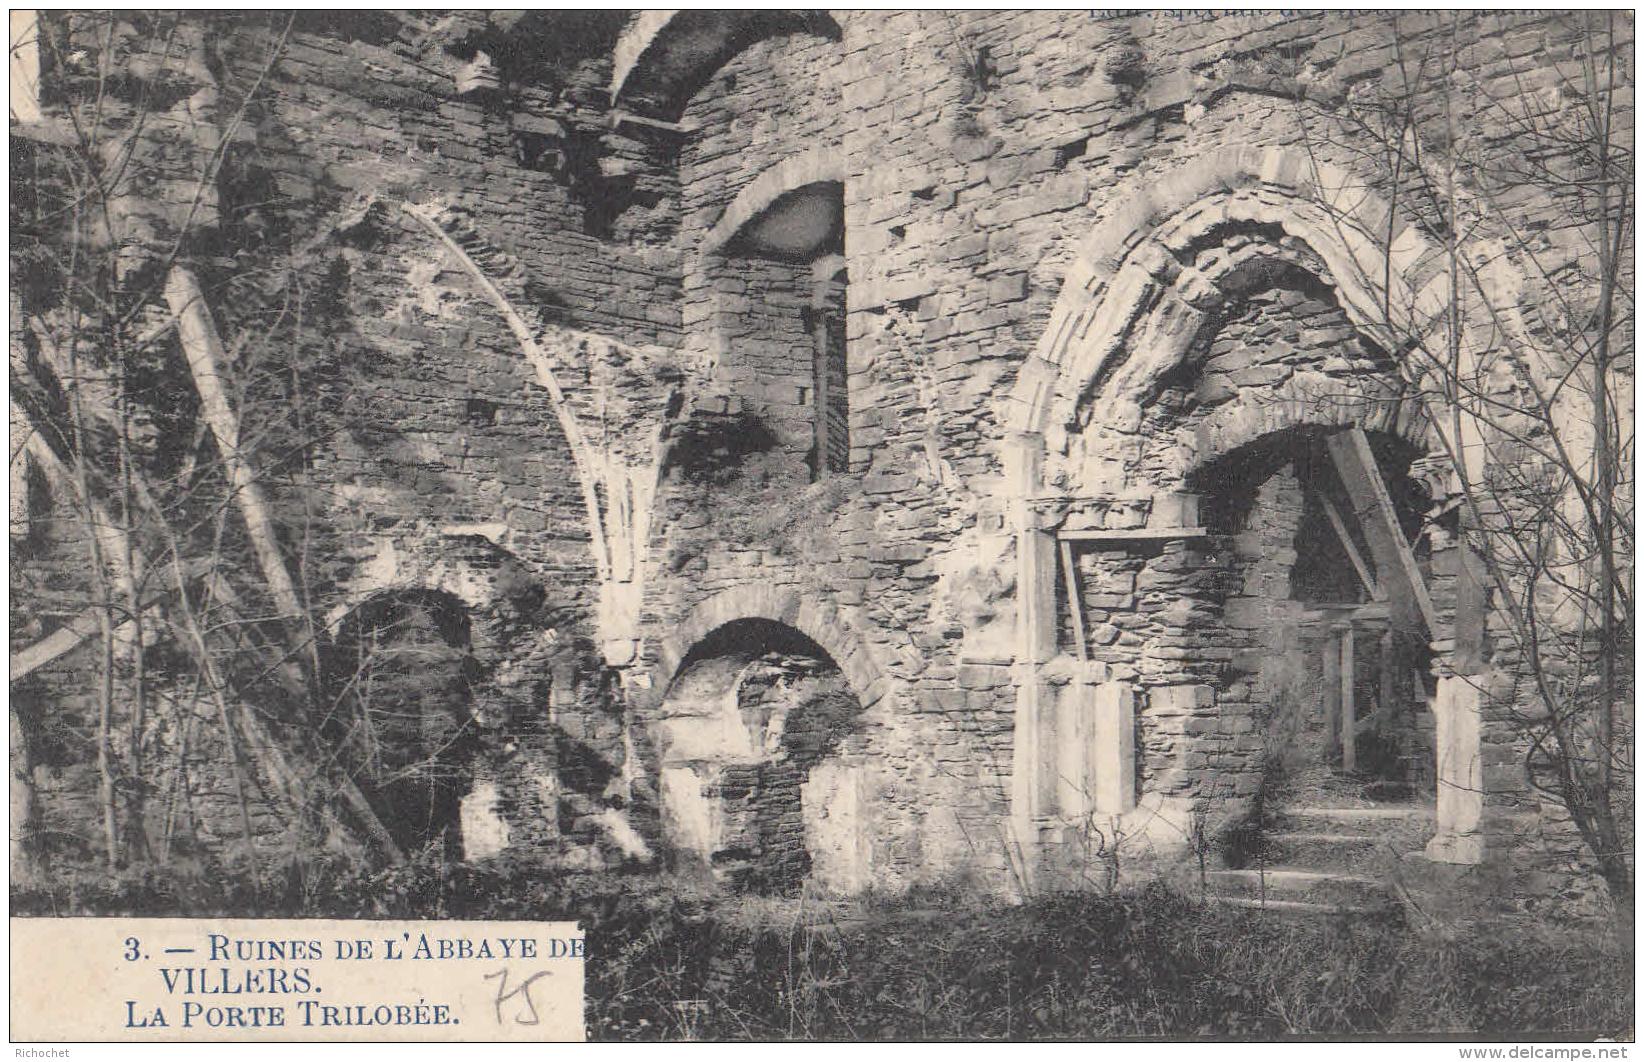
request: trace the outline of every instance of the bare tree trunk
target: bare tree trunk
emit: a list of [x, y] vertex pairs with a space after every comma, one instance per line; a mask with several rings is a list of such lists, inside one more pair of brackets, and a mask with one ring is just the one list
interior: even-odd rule
[[[275, 738], [258, 721], [253, 713], [242, 708], [236, 715], [245, 740], [240, 745], [253, 757], [299, 815], [304, 813], [314, 790], [310, 781], [292, 767]], [[235, 747], [235, 714], [228, 707], [225, 687], [219, 680], [204, 634], [204, 626], [190, 599], [180, 571], [173, 566], [177, 581], [177, 607], [207, 686], [218, 708], [224, 730], [224, 737], [231, 750]], [[338, 784], [338, 792], [368, 836], [393, 864], [403, 864], [404, 854], [353, 780], [345, 777]], [[250, 846], [249, 819], [239, 773], [240, 758], [235, 754], [236, 788]], [[169, 524], [162, 519], [160, 526], [172, 554], [176, 555], [180, 547]], [[156, 505], [140, 481], [138, 487], [150, 509]]]
[[8, 738], [10, 750], [9, 821], [10, 864], [13, 883], [29, 884], [37, 879], [44, 868], [44, 861], [40, 848], [39, 828], [40, 806], [34, 779], [34, 754], [33, 743], [14, 703], [9, 712]]
[[176, 314], [180, 341], [202, 404], [202, 409], [214, 435], [266, 583], [283, 618], [296, 621], [305, 612], [278, 543], [275, 527], [250, 458], [242, 451], [239, 421], [222, 386], [223, 349], [197, 281], [189, 270], [177, 265], [168, 277], [165, 294], [172, 311]]
[[[1392, 201], [1435, 231], [1447, 290], [1441, 333], [1408, 332], [1409, 377], [1432, 403], [1440, 442], [1459, 481], [1461, 535], [1474, 541], [1491, 583], [1490, 613], [1507, 624], [1517, 660], [1502, 663], [1523, 686], [1511, 707], [1524, 710], [1515, 734], [1549, 770], [1530, 784], [1566, 808], [1629, 932], [1633, 921], [1632, 843], [1623, 807], [1632, 783], [1631, 728], [1617, 723], [1617, 703], [1632, 694], [1631, 678], [1618, 658], [1633, 634], [1631, 456], [1625, 388], [1633, 373], [1631, 68], [1616, 39], [1614, 14], [1582, 14], [1571, 18], [1571, 60], [1553, 68], [1560, 107], [1551, 112], [1535, 97], [1462, 78], [1467, 34], [1453, 15], [1446, 31], [1412, 39], [1394, 22], [1393, 43], [1402, 77], [1379, 99], [1372, 93], [1337, 110], [1348, 143], [1378, 147], [1390, 168]], [[1380, 256], [1382, 325], [1397, 335], [1393, 238], [1409, 217], [1388, 226]], [[1525, 212], [1525, 193], [1541, 203]], [[1499, 242], [1506, 254], [1482, 253]]]
[[[83, 457], [77, 457], [74, 465], [76, 494], [87, 529], [87, 553], [99, 622], [99, 678], [96, 741], [99, 790], [106, 863], [110, 871], [117, 867], [119, 856], [117, 799], [111, 743], [115, 678], [114, 625], [111, 611], [115, 606], [115, 595], [103, 546], [105, 536], [113, 534], [113, 526], [107, 515], [93, 497]], [[69, 349], [70, 369], [75, 378], [70, 394], [74, 452], [83, 456], [86, 436], [81, 396], [80, 364], [77, 349], [77, 337], [71, 335]]]
[[125, 850], [129, 860], [145, 858], [150, 850], [147, 833], [143, 761], [143, 741], [147, 720], [148, 687], [145, 652], [144, 610], [142, 599], [144, 575], [134, 544], [136, 506], [134, 497], [133, 459], [130, 442], [131, 412], [127, 381], [127, 365], [122, 338], [117, 332], [112, 338], [117, 351], [114, 368], [118, 422], [117, 451], [120, 486], [121, 537], [124, 551], [120, 567], [130, 576], [126, 581], [126, 622], [131, 628], [131, 698], [128, 731], [128, 776]]
[[[189, 270], [175, 265], [167, 279], [166, 298], [177, 319], [179, 338], [208, 421], [229, 474], [230, 481], [266, 582], [295, 644], [307, 646], [307, 679], [312, 695], [319, 689], [320, 665], [317, 645], [304, 621], [306, 613], [279, 546], [274, 525], [250, 458], [241, 450], [239, 421], [222, 386], [223, 349], [196, 279]], [[394, 863], [405, 860], [401, 850], [352, 780], [343, 779], [339, 792], [368, 833]], [[248, 713], [242, 715], [249, 743], [266, 759], [284, 761], [271, 739]], [[296, 775], [282, 761], [275, 769], [276, 774], [294, 783]]]
[[101, 631], [98, 656], [100, 676], [96, 741], [99, 778], [99, 802], [102, 816], [106, 863], [110, 870], [117, 868], [119, 852], [117, 812], [111, 730], [113, 710], [115, 657], [112, 626], [106, 608], [100, 611]]

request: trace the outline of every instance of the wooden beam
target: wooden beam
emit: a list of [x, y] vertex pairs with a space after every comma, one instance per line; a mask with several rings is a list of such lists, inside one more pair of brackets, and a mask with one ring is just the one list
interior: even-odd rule
[[1070, 542], [1064, 538], [1059, 544], [1061, 565], [1063, 571], [1071, 615], [1077, 656], [1080, 661], [1086, 661], [1088, 658], [1078, 581]]
[[1406, 630], [1430, 635], [1437, 629], [1434, 610], [1428, 590], [1409, 546], [1363, 430], [1356, 427], [1326, 437], [1328, 452], [1352, 502], [1397, 625]]
[[1372, 602], [1363, 604], [1353, 603], [1332, 604], [1328, 603], [1317, 603], [1302, 612], [1299, 618], [1301, 622], [1310, 624], [1350, 622], [1374, 624], [1389, 621], [1390, 612], [1385, 602]]
[[625, 125], [634, 125], [679, 136], [684, 136], [696, 131], [695, 125], [652, 118], [621, 109], [615, 109], [610, 112], [610, 121], [613, 129], [620, 129]]
[[1356, 768], [1356, 713], [1354, 701], [1354, 636], [1352, 627], [1348, 624], [1340, 632], [1340, 696], [1342, 761], [1344, 773], [1353, 773]]
[[1385, 600], [1385, 594], [1351, 538], [1344, 519], [1329, 498], [1320, 492], [1312, 491], [1326, 514], [1337, 537], [1346, 552], [1366, 590], [1374, 600]]

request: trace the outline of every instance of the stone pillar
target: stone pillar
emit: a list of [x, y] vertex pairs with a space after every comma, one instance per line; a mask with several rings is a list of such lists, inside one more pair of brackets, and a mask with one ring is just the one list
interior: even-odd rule
[[834, 756], [816, 765], [801, 785], [804, 825], [805, 847], [812, 860], [811, 879], [828, 895], [852, 895], [866, 890], [871, 885], [871, 853], [862, 812], [862, 785], [860, 768]]
[[1056, 571], [1057, 541], [1054, 534], [1030, 529], [1022, 532], [1019, 539], [1018, 606], [1018, 661], [1038, 665], [1047, 661], [1056, 653]]
[[1059, 690], [1053, 729], [1047, 732], [1056, 738], [1051, 744], [1055, 773], [1055, 816], [1064, 823], [1081, 819], [1096, 808], [1098, 745], [1102, 739], [1098, 731], [1099, 697], [1109, 670], [1105, 663], [1087, 661], [1075, 665], [1073, 680]]
[[1356, 769], [1356, 736], [1357, 728], [1356, 707], [1354, 699], [1355, 663], [1355, 647], [1354, 630], [1350, 623], [1336, 628], [1339, 640], [1340, 663], [1339, 670], [1339, 707], [1341, 722], [1342, 771], [1346, 774], [1352, 775]]
[[1091, 751], [1091, 769], [1095, 811], [1104, 814], [1123, 814], [1135, 808], [1135, 692], [1130, 682], [1112, 681], [1095, 685]]
[[1013, 504], [1018, 556], [1015, 663], [1016, 701], [1013, 734], [1011, 801], [1011, 827], [1020, 852], [1024, 887], [1032, 888], [1031, 878], [1039, 860], [1039, 830], [1055, 802], [1054, 704], [1040, 673], [1042, 664], [1054, 654], [1056, 638], [1055, 591], [1057, 543], [1054, 534], [1038, 529], [1030, 501], [1042, 477], [1044, 440], [1036, 434], [1023, 433], [1012, 438], [1006, 448], [1006, 492]]
[[723, 823], [714, 800], [707, 792], [717, 780], [717, 772], [706, 767], [702, 775], [690, 766], [662, 767], [659, 783], [663, 831], [678, 855], [698, 862], [703, 869], [709, 868], [712, 853], [719, 849]]
[[1452, 676], [1440, 677], [1433, 707], [1437, 726], [1437, 833], [1426, 847], [1426, 856], [1437, 861], [1475, 865], [1483, 860], [1484, 838], [1481, 825], [1483, 805], [1483, 775], [1480, 749], [1481, 725], [1479, 688], [1465, 679]]
[[[460, 799], [459, 813], [463, 852], [463, 858], [470, 861], [488, 858], [499, 854], [509, 847], [510, 835], [508, 824], [499, 807], [500, 793], [495, 781], [485, 780], [476, 783], [471, 792]], [[552, 832], [557, 834], [557, 823], [549, 822]]]
[[1328, 762], [1340, 750], [1341, 736], [1340, 688], [1341, 682], [1341, 657], [1338, 634], [1333, 627], [1326, 627], [1320, 643], [1320, 654], [1322, 666], [1322, 687], [1320, 701], [1324, 724], [1325, 757]]
[[1040, 674], [1041, 665], [1055, 653], [1055, 567], [1056, 541], [1053, 534], [1026, 529], [1019, 536], [1017, 684], [1016, 728], [1013, 763], [1013, 791], [1019, 816], [1036, 819], [1049, 813], [1054, 801], [1054, 706]]

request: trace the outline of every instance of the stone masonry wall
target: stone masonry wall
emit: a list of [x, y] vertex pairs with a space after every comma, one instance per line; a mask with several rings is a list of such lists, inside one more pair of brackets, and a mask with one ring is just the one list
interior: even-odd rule
[[[960, 584], [975, 585], [973, 558], [987, 556], [998, 585], [1011, 585], [1011, 552], [987, 544], [1001, 526], [996, 500], [1003, 425], [996, 397], [1008, 389], [1017, 359], [1036, 342], [1076, 238], [1216, 144], [1294, 144], [1330, 101], [1301, 105], [1250, 86], [1247, 67], [1258, 53], [1283, 52], [1302, 71], [1351, 81], [1374, 76], [1393, 58], [1383, 26], [1337, 16], [1101, 19], [1060, 13], [899, 13], [845, 16], [840, 44], [802, 36], [758, 45], [729, 63], [689, 106], [701, 118], [730, 116], [687, 142], [681, 173], [686, 203], [703, 202], [700, 222], [687, 215], [679, 236], [682, 254], [738, 190], [811, 144], [838, 145], [844, 164], [853, 462], [862, 486], [838, 505], [825, 547], [790, 559], [752, 543], [714, 555], [681, 586], [664, 577], [652, 597], [661, 622], [741, 579], [776, 580], [836, 601], [906, 693], [895, 713], [911, 721], [944, 702], [980, 717], [1009, 720], [1011, 687], [993, 658], [965, 658], [966, 635], [949, 620]], [[1278, 392], [1275, 401], [1303, 402], [1281, 390], [1298, 373], [1351, 403], [1377, 395], [1386, 355], [1360, 345], [1328, 289], [1286, 270], [1319, 266], [1302, 246], [1273, 247], [1258, 230], [1206, 252], [1238, 260], [1197, 262], [1251, 288], [1243, 313], [1223, 321], [1187, 391], [1167, 391], [1138, 435], [1153, 439], [1131, 465], [1141, 480], [1161, 485], [1235, 443], [1215, 441], [1244, 414], [1212, 416], [1236, 392]], [[1522, 41], [1555, 37], [1546, 22], [1485, 19], [1463, 28], [1464, 69], [1526, 69]], [[974, 741], [958, 721], [932, 717], [934, 742], [976, 762], [1002, 763], [1009, 739]], [[1204, 661], [1206, 649], [1247, 657], [1260, 651], [1238, 633], [1220, 650], [1200, 637], [1141, 657], [1162, 669], [1171, 649]], [[914, 534], [912, 562], [887, 565], [864, 532]], [[1123, 644], [1122, 627], [1110, 617], [1089, 624], [1094, 651]], [[1432, 47], [1450, 32], [1440, 20], [1407, 21], [1411, 38]], [[1350, 144], [1311, 143], [1323, 161], [1353, 164]], [[686, 518], [712, 537], [721, 501]], [[1249, 682], [1236, 680], [1221, 692], [1232, 706]], [[1105, 441], [1091, 449], [1103, 458], [1127, 449]], [[1234, 711], [1211, 727], [1237, 726]]]
[[[674, 123], [629, 121], [609, 113], [610, 41], [550, 77], [500, 53], [499, 28], [468, 12], [419, 32], [357, 33], [332, 23], [302, 23], [231, 149], [223, 198], [229, 230], [312, 232], [331, 241], [339, 349], [353, 367], [320, 400], [357, 411], [316, 461], [333, 494], [322, 533], [335, 620], [381, 591], [460, 584], [451, 555], [478, 538], [508, 556], [533, 594], [473, 592], [462, 601], [479, 616], [519, 614], [485, 660], [499, 712], [473, 818], [511, 846], [561, 847], [561, 834], [583, 832], [592, 863], [623, 856], [604, 821], [620, 810], [656, 840], [670, 688], [690, 646], [670, 646], [677, 632], [757, 616], [826, 645], [864, 711], [850, 752], [804, 780], [852, 814], [861, 848], [833, 852], [832, 880], [894, 888], [958, 875], [1006, 892], [1020, 884], [1010, 817], [1024, 667], [1027, 619], [1018, 531], [1171, 526], [1157, 499], [1180, 490], [1215, 495], [1196, 475], [1230, 453], [1293, 429], [1367, 422], [1399, 386], [1401, 364], [1358, 333], [1323, 252], [1283, 229], [1293, 203], [1266, 186], [1241, 191], [1257, 219], [1204, 225], [1148, 266], [1160, 277], [1198, 276], [1220, 301], [1203, 322], [1161, 311], [1138, 328], [1196, 328], [1144, 400], [1092, 408], [1107, 379], [1064, 379], [1072, 422], [1051, 426], [1042, 470], [1026, 478], [1012, 462], [1023, 426], [1012, 395], [1067, 283], [1076, 290], [1090, 234], [1130, 225], [1139, 238], [1183, 211], [1170, 197], [1234, 147], [1275, 148], [1379, 182], [1384, 159], [1341, 121], [1350, 93], [1400, 87], [1392, 17], [1340, 13], [1118, 16], [1063, 11], [839, 12], [840, 39], [804, 32], [753, 40], [704, 76]], [[1238, 805], [1258, 789], [1267, 705], [1298, 675], [1289, 575], [1301, 506], [1294, 468], [1260, 484], [1251, 525], [1139, 547], [1082, 546], [1075, 552], [1092, 665], [1141, 691], [1138, 790]], [[398, 203], [428, 206], [538, 330], [586, 423], [599, 385], [629, 388], [622, 460], [657, 432], [656, 499], [633, 528], [639, 648], [633, 663], [600, 660], [602, 594], [576, 452], [507, 326], [462, 259]], [[720, 238], [788, 191], [836, 183], [843, 199], [848, 470], [813, 483], [815, 263], [748, 257]], [[1535, 96], [1572, 52], [1569, 27], [1555, 15], [1398, 16], [1402, 46], [1450, 65], [1447, 82], [1412, 86], [1424, 114], [1458, 91]], [[1514, 691], [1498, 690], [1485, 738], [1491, 799], [1569, 873], [1568, 838], [1527, 786], [1503, 715]], [[495, 88], [459, 92], [457, 78], [482, 44], [502, 56]], [[227, 47], [238, 78], [253, 70], [269, 31], [245, 29]], [[575, 374], [590, 333], [606, 357], [635, 371]], [[1375, 425], [1426, 454], [1421, 424], [1387, 416]], [[1448, 559], [1434, 553], [1435, 597], [1450, 623]], [[1510, 200], [1508, 223], [1557, 212], [1529, 197]], [[1147, 331], [1117, 337], [1131, 358], [1164, 339]], [[1574, 227], [1539, 228], [1551, 245], [1580, 244]], [[1074, 649], [1064, 594], [1058, 661]], [[1191, 207], [1204, 217], [1228, 204], [1217, 191]]]
[[[456, 256], [400, 206], [440, 207], [494, 281], [528, 297], [517, 307], [539, 327], [588, 330], [652, 357], [679, 343], [677, 259], [662, 245], [673, 226], [671, 168], [655, 167], [639, 176], [629, 210], [613, 218], [609, 184], [590, 190], [587, 173], [570, 173], [529, 152], [543, 143], [520, 134], [557, 128], [568, 141], [608, 127], [578, 83], [596, 84], [609, 64], [595, 54], [567, 87], [515, 86], [511, 100], [463, 94], [452, 74], [461, 64], [444, 46], [483, 29], [483, 17], [458, 16], [443, 38], [362, 34], [358, 23], [299, 18], [228, 145], [221, 178], [222, 212], [196, 218], [229, 247], [269, 240], [318, 258], [309, 314], [327, 320], [330, 359], [294, 385], [325, 431], [311, 468], [326, 500], [314, 520], [302, 516], [306, 497], [275, 492], [275, 503], [307, 536], [306, 591], [327, 622], [340, 625], [361, 604], [413, 589], [453, 592], [493, 636], [472, 649], [483, 676], [475, 711], [490, 733], [477, 769], [495, 803], [476, 812], [515, 844], [558, 849], [561, 822], [620, 857], [623, 853], [589, 824], [623, 796], [607, 787], [624, 763], [622, 715], [600, 692], [606, 685], [594, 647], [596, 590], [589, 527], [573, 455], [548, 398], [506, 325]], [[248, 18], [208, 44], [220, 61], [219, 91], [235, 104], [262, 72], [279, 30]], [[218, 754], [196, 736], [188, 800], [221, 808], [208, 834], [238, 837], [237, 811], [217, 793], [227, 785]], [[228, 258], [201, 277], [229, 342], [254, 307]], [[77, 833], [96, 819], [59, 802], [45, 787], [47, 827]], [[511, 585], [499, 588], [474, 559], [477, 543], [512, 566]], [[277, 816], [254, 828], [263, 843], [278, 845], [283, 828]], [[583, 794], [558, 792], [566, 771], [581, 774]], [[650, 147], [626, 140], [613, 148], [643, 158]]]
[[[459, 92], [450, 57], [424, 40], [379, 42], [300, 33], [288, 48], [256, 132], [237, 148], [240, 167], [273, 182], [289, 212], [328, 206], [364, 218], [343, 234], [351, 335], [341, 340], [369, 370], [344, 400], [370, 412], [325, 455], [319, 474], [337, 485], [331, 524], [345, 601], [385, 588], [445, 578], [464, 535], [478, 535], [510, 556], [533, 592], [506, 639], [478, 651], [495, 709], [480, 714], [493, 736], [480, 775], [496, 778], [497, 803], [488, 812], [504, 821], [509, 845], [557, 847], [566, 834], [601, 844], [614, 859], [628, 855], [595, 825], [623, 801], [624, 729], [596, 657], [595, 586], [588, 520], [573, 454], [548, 399], [500, 316], [453, 253], [398, 208], [400, 202], [442, 207], [473, 258], [539, 328], [583, 330], [638, 349], [661, 351], [679, 344], [678, 260], [663, 244], [675, 220], [668, 207], [675, 186], [669, 168], [644, 163], [655, 147], [606, 135], [606, 149], [638, 159], [640, 192], [624, 214], [615, 183], [533, 153], [547, 141], [521, 134], [561, 130], [567, 154], [601, 125], [595, 86], [609, 67], [593, 55], [559, 87], [516, 85], [509, 100]], [[578, 364], [561, 367], [563, 387], [646, 386], [646, 374], [598, 378]], [[475, 18], [462, 15], [444, 39], [459, 39]]]

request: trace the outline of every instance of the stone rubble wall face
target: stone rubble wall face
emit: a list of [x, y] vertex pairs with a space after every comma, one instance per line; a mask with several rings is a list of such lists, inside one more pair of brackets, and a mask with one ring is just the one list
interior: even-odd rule
[[[1014, 547], [974, 555], [1009, 537], [1003, 481], [1011, 385], [1042, 333], [1084, 237], [1227, 144], [1290, 146], [1351, 171], [1364, 163], [1360, 146], [1305, 135], [1330, 128], [1318, 105], [1237, 88], [1198, 105], [1191, 78], [1279, 54], [1345, 79], [1389, 79], [1393, 55], [1380, 19], [1336, 14], [1102, 18], [1087, 12], [843, 12], [840, 43], [800, 34], [756, 43], [729, 61], [687, 105], [677, 161], [648, 156], [644, 178], [664, 202], [606, 225], [551, 175], [522, 167], [504, 118], [456, 95], [449, 81], [394, 48], [300, 32], [273, 77], [274, 96], [232, 150], [271, 176], [291, 225], [316, 224], [358, 195], [444, 201], [542, 287], [551, 319], [637, 347], [677, 353], [693, 403], [685, 416], [765, 424], [777, 440], [767, 454], [725, 457], [722, 476], [664, 475], [651, 532], [640, 670], [658, 665], [661, 641], [717, 596], [793, 591], [866, 660], [838, 662], [847, 674], [872, 672], [862, 746], [848, 757], [868, 850], [854, 858], [877, 885], [896, 887], [965, 871], [1007, 889], [1006, 817], [1017, 691], [1008, 656], [969, 651], [949, 593], [959, 571], [989, 569], [1013, 610]], [[510, 663], [505, 738], [517, 748], [493, 767], [513, 846], [562, 844], [557, 752], [567, 734], [609, 765], [623, 762], [621, 718], [597, 705], [590, 640], [595, 583], [571, 454], [540, 388], [528, 383], [515, 341], [457, 263], [418, 226], [386, 210], [382, 237], [348, 249], [349, 347], [369, 369], [370, 391], [356, 397], [380, 431], [340, 441], [320, 464], [338, 499], [328, 516], [338, 585], [354, 601], [397, 581], [436, 578], [451, 524], [500, 524], [502, 543], [552, 603], [528, 623], [497, 634], [498, 666]], [[1233, 623], [1223, 602], [1259, 569], [1195, 546], [1147, 558], [1096, 552], [1083, 559], [1086, 591], [1104, 602], [1087, 621], [1092, 655], [1150, 688], [1218, 687], [1213, 712], [1195, 695], [1143, 707], [1142, 784], [1219, 798], [1249, 796], [1260, 741], [1255, 684], [1239, 667], [1259, 645], [1259, 627]], [[796, 393], [812, 381], [808, 268], [706, 252], [702, 240], [742, 191], [780, 163], [812, 151], [843, 170], [851, 473], [808, 485], [809, 416]], [[1122, 457], [1131, 486], [1170, 486], [1224, 449], [1214, 416], [1304, 370], [1369, 388], [1380, 371], [1335, 350], [1345, 317], [1316, 293], [1277, 289], [1210, 339], [1190, 389], [1166, 392], [1135, 439], [1092, 429], [1082, 441], [1088, 456]], [[1497, 94], [1544, 86], [1548, 65], [1569, 61], [1569, 37], [1555, 17], [1489, 14], [1459, 20], [1463, 80]], [[1492, 701], [1485, 734], [1493, 801], [1520, 823], [1519, 854], [1565, 883], [1580, 861], [1568, 823], [1525, 789], [1505, 721], [1512, 690]], [[663, 689], [628, 686], [629, 734], [644, 747]], [[1509, 219], [1554, 218], [1549, 241], [1576, 246], [1581, 235], [1529, 195], [1508, 202]], [[1449, 16], [1401, 17], [1421, 48], [1452, 35]], [[526, 89], [521, 104], [546, 113], [554, 104]], [[551, 625], [560, 649], [526, 645]], [[1429, 88], [1421, 104], [1436, 114], [1444, 97]], [[231, 49], [253, 61], [255, 40]]]
[[[244, 154], [299, 203], [340, 206], [373, 195], [383, 236], [346, 253], [354, 348], [372, 365], [370, 389], [352, 399], [370, 411], [364, 436], [340, 440], [319, 471], [341, 488], [330, 518], [338, 552], [360, 578], [344, 587], [351, 601], [378, 591], [385, 552], [395, 555], [390, 585], [440, 580], [461, 561], [459, 544], [441, 532], [483, 526], [542, 594], [534, 615], [517, 616], [480, 590], [472, 597], [477, 628], [495, 633], [473, 650], [490, 677], [476, 706], [488, 723], [486, 750], [475, 767], [478, 780], [495, 778], [510, 845], [558, 851], [570, 834], [598, 859], [593, 827], [580, 818], [599, 811], [599, 795], [624, 758], [620, 713], [602, 699], [598, 660], [590, 650], [596, 589], [587, 520], [573, 456], [548, 399], [502, 319], [457, 259], [397, 208], [397, 203], [438, 203], [466, 217], [475, 236], [515, 265], [531, 300], [516, 307], [529, 321], [569, 326], [637, 346], [671, 348], [679, 343], [677, 263], [656, 237], [615, 242], [592, 231], [591, 208], [552, 174], [521, 166], [506, 115], [458, 95], [454, 84], [393, 48], [307, 35], [296, 40], [278, 69], [272, 100]], [[519, 108], [546, 113], [553, 102], [526, 89]], [[566, 800], [564, 791], [594, 793], [593, 802]], [[506, 293], [523, 290], [493, 274]], [[573, 368], [561, 386], [579, 383]]]
[[[753, 580], [793, 586], [838, 604], [841, 620], [863, 635], [892, 682], [892, 695], [874, 711], [899, 721], [868, 753], [885, 778], [874, 812], [874, 873], [896, 873], [911, 850], [894, 842], [897, 827], [931, 796], [905, 784], [922, 763], [967, 779], [960, 812], [997, 825], [1008, 775], [1015, 688], [1006, 668], [961, 657], [962, 634], [941, 606], [935, 574], [954, 561], [968, 528], [999, 525], [996, 495], [1006, 418], [1001, 399], [1043, 328], [1079, 242], [1093, 226], [1226, 144], [1293, 145], [1329, 165], [1362, 166], [1356, 145], [1324, 142], [1329, 126], [1316, 105], [1235, 90], [1193, 114], [1185, 76], [1282, 52], [1350, 78], [1373, 77], [1394, 58], [1377, 20], [1332, 14], [1108, 20], [1072, 13], [848, 13], [841, 44], [800, 37], [763, 42], [729, 62], [687, 109], [705, 127], [682, 151], [687, 346], [715, 345], [724, 379], [735, 379], [738, 346], [712, 320], [708, 265], [692, 280], [691, 248], [737, 194], [777, 164], [820, 143], [844, 156], [853, 488], [811, 551], [788, 556], [760, 541], [727, 541], [678, 576], [662, 571], [648, 591], [652, 621], [665, 625], [696, 602]], [[1142, 446], [1107, 436], [1088, 445], [1128, 455], [1133, 485], [1169, 485], [1224, 449], [1213, 416], [1234, 392], [1272, 392], [1300, 372], [1370, 400], [1387, 368], [1347, 342], [1352, 330], [1340, 308], [1316, 290], [1279, 289], [1257, 299], [1210, 342], [1191, 392], [1167, 393], [1140, 431]], [[1187, 762], [1204, 793], [1249, 795], [1261, 746], [1253, 678], [1212, 678], [1211, 658], [1255, 653], [1252, 628], [1157, 629], [1154, 650], [1123, 644], [1139, 614], [1122, 610], [1087, 627], [1119, 667], [1138, 668], [1144, 682], [1216, 681], [1216, 711], [1168, 745], [1159, 730], [1144, 745], [1144, 776], [1164, 778]], [[1570, 53], [1558, 22], [1521, 15], [1462, 20], [1462, 74], [1487, 91], [1502, 92], [1514, 76], [1541, 84], [1531, 43], [1553, 57]], [[731, 506], [721, 492], [699, 509], [683, 494], [670, 497], [697, 537], [713, 537]], [[996, 71], [985, 92], [977, 92], [954, 63], [960, 37]], [[1115, 55], [1136, 43], [1147, 74], [1136, 92], [1114, 81]], [[1449, 36], [1448, 20], [1401, 18], [1419, 48]], [[798, 343], [789, 371], [802, 376], [810, 347]], [[1443, 99], [1431, 90], [1421, 105], [1431, 112]], [[1433, 578], [1442, 615], [1445, 575]], [[973, 864], [998, 874], [1000, 865], [981, 856]], [[934, 860], [905, 874], [939, 873]], [[1218, 612], [1223, 589], [1202, 604]], [[1166, 658], [1172, 649], [1203, 667]]]
[[[299, 244], [374, 203], [362, 229], [325, 245], [341, 264], [324, 282], [345, 289], [334, 341], [357, 369], [350, 390], [312, 395], [354, 425], [315, 449], [315, 473], [331, 502], [310, 543], [318, 596], [334, 610], [328, 619], [381, 593], [440, 588], [460, 590], [474, 626], [474, 654], [489, 677], [476, 707], [489, 726], [476, 777], [501, 780], [495, 813], [510, 821], [510, 843], [554, 851], [560, 846], [560, 802], [554, 791], [567, 741], [596, 751], [592, 759], [620, 766], [623, 756], [621, 713], [602, 698], [598, 660], [590, 652], [596, 591], [587, 522], [572, 456], [544, 390], [533, 381], [516, 339], [455, 258], [397, 206], [439, 202], [469, 217], [477, 236], [512, 260], [540, 294], [521, 313], [653, 350], [679, 343], [678, 268], [662, 232], [615, 242], [590, 231], [589, 212], [554, 175], [521, 166], [506, 117], [458, 97], [454, 82], [408, 56], [404, 48], [297, 31], [229, 146], [224, 180], [230, 205], [260, 187], [274, 198], [261, 208], [269, 226]], [[205, 826], [200, 844], [230, 856], [238, 851], [239, 814], [212, 721], [193, 727], [183, 802]], [[267, 58], [275, 37], [249, 28], [212, 43], [228, 64], [223, 97], [236, 104]], [[97, 815], [77, 794], [96, 792], [83, 778], [61, 784], [50, 769], [41, 793], [47, 824], [78, 832]], [[490, 535], [543, 598], [530, 617], [519, 615], [520, 578], [499, 590], [467, 544], [479, 533]], [[261, 847], [279, 850], [288, 824], [253, 786], [253, 831]], [[614, 767], [570, 783], [600, 793]], [[172, 756], [162, 752], [156, 784], [168, 790]], [[52, 563], [76, 565], [71, 542], [63, 542]], [[551, 101], [527, 90], [522, 107], [546, 110]], [[232, 324], [235, 307], [215, 306], [220, 328]], [[90, 650], [82, 647], [63, 664], [73, 674]], [[216, 195], [197, 223], [217, 222]], [[151, 136], [163, 145], [171, 126], [157, 122]], [[167, 749], [180, 739], [169, 731], [158, 736]], [[568, 830], [590, 831], [567, 812]]]

